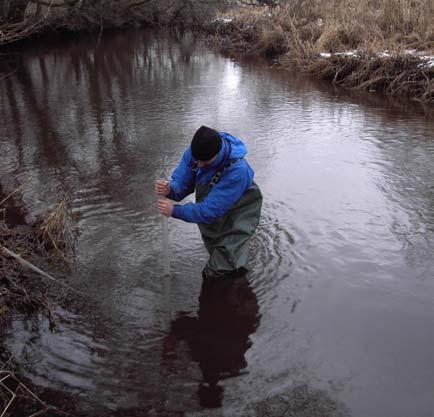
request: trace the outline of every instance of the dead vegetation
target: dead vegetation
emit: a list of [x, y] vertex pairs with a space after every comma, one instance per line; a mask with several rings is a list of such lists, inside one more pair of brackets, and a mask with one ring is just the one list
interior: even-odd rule
[[[316, 77], [327, 79], [344, 87], [383, 92], [387, 94], [405, 96], [428, 103], [434, 103], [434, 4], [432, 0], [121, 0], [5, 0], [0, 8], [0, 47], [49, 31], [71, 31], [90, 30], [102, 33], [104, 29], [133, 24], [167, 26], [180, 25], [205, 29], [211, 37], [211, 42], [221, 50], [233, 55], [239, 54], [262, 55], [272, 59], [283, 67], [296, 69]], [[225, 14], [221, 13], [213, 20], [216, 10], [226, 9]], [[235, 5], [232, 9], [227, 10], [228, 5]]]
[[208, 28], [214, 45], [230, 54], [262, 55], [272, 58], [281, 65], [295, 68], [313, 76], [328, 79], [345, 87], [380, 91], [393, 95], [403, 95], [426, 102], [434, 102], [434, 6], [431, 0], [288, 0], [275, 7], [239, 7], [219, 16]]
[[3, 0], [0, 4], [0, 47], [43, 33], [64, 31], [71, 32], [77, 32], [82, 30], [99, 32], [100, 34], [105, 30], [134, 24], [163, 26], [182, 25], [193, 25], [198, 26], [211, 18], [217, 8], [226, 4], [227, 0]]
[[[73, 258], [76, 234], [76, 229], [72, 223], [68, 201], [64, 198], [43, 217], [30, 224], [25, 224], [20, 197], [21, 186], [4, 197], [0, 196], [0, 333], [8, 326], [13, 313], [32, 315], [36, 313], [45, 315], [52, 331], [56, 328], [56, 320], [52, 313], [48, 295], [50, 279], [56, 281], [56, 286], [60, 285], [72, 290], [68, 285], [52, 277], [34, 265], [30, 261], [40, 265], [55, 262], [61, 262], [62, 266], [69, 264]], [[11, 359], [6, 347], [0, 342], [0, 417], [35, 416], [59, 417], [72, 415], [53, 406], [43, 399], [48, 395], [53, 399], [57, 393], [33, 386], [24, 381], [19, 371], [20, 367]], [[73, 409], [73, 405], [68, 403], [66, 409]]]
[[26, 415], [31, 417], [42, 416], [72, 416], [52, 406], [41, 400], [38, 395], [19, 379], [15, 371], [11, 359], [9, 359], [0, 367], [0, 417], [6, 417], [16, 415], [16, 411], [19, 410], [20, 415]]
[[53, 258], [63, 260], [67, 266], [71, 260], [67, 257], [73, 253], [75, 242], [75, 228], [71, 223], [72, 216], [69, 209], [68, 203], [66, 198], [63, 198], [48, 214], [44, 219], [41, 219], [36, 228], [37, 232], [37, 238], [41, 254], [45, 257], [51, 259]]
[[[53, 326], [54, 323], [47, 295], [48, 286], [40, 280], [41, 275], [52, 280], [53, 278], [29, 262], [36, 258], [40, 260], [61, 261], [64, 265], [68, 265], [73, 256], [76, 232], [71, 223], [67, 201], [63, 199], [44, 219], [40, 219], [30, 225], [10, 225], [5, 220], [5, 208], [1, 209], [3, 214], [0, 224], [0, 318], [6, 315], [8, 311], [13, 310], [29, 313], [36, 311], [41, 311], [45, 313]], [[0, 201], [3, 205], [15, 192]], [[37, 275], [33, 274], [32, 269]]]

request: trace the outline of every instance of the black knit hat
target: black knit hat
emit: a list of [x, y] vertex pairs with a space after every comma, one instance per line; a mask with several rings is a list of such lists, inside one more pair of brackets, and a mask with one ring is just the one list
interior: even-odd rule
[[219, 132], [215, 130], [205, 126], [201, 126], [196, 132], [193, 137], [191, 144], [191, 149], [193, 157], [197, 160], [202, 161], [207, 161], [211, 159], [219, 153], [221, 149], [222, 144]]

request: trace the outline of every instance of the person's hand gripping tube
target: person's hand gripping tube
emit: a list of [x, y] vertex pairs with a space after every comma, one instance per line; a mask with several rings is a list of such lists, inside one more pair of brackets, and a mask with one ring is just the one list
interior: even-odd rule
[[167, 217], [171, 217], [173, 212], [173, 202], [165, 197], [169, 194], [170, 190], [170, 183], [165, 180], [157, 180], [155, 184], [155, 190], [159, 198], [157, 203], [160, 213]]

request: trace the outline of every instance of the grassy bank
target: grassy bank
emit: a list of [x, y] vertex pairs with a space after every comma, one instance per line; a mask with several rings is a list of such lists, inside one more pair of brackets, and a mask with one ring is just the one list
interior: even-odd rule
[[[403, 96], [428, 103], [434, 103], [434, 6], [432, 0], [282, 0], [278, 1], [182, 0], [4, 0], [0, 10], [0, 48], [42, 34], [55, 35], [60, 32], [94, 31], [101, 34], [105, 30], [130, 25], [178, 26], [205, 29], [214, 45], [220, 50], [231, 55], [264, 55], [282, 67], [305, 73], [317, 78], [325, 79], [348, 88], [383, 92], [390, 95]], [[216, 10], [227, 10], [216, 17]], [[274, 7], [257, 5], [260, 3], [274, 5]], [[228, 9], [231, 4], [243, 5]]]
[[434, 14], [432, 0], [292, 0], [272, 8], [264, 7], [238, 7], [219, 15], [217, 19], [207, 26], [212, 42], [220, 50], [232, 55], [263, 55], [273, 59], [280, 66], [293, 69], [347, 87], [403, 96], [434, 104]]

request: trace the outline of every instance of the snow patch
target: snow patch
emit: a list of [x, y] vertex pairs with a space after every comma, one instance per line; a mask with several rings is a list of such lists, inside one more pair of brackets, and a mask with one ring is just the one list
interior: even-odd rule
[[389, 51], [383, 51], [378, 53], [378, 57], [385, 58], [391, 57], [391, 53], [390, 55]]
[[[391, 58], [399, 56], [406, 55], [413, 57], [419, 58], [420, 62], [419, 67], [422, 68], [434, 68], [434, 55], [423, 55], [423, 53], [417, 51], [412, 49], [413, 50], [406, 50], [402, 52], [396, 52], [387, 50], [378, 52], [371, 57], [372, 60], [376, 57], [385, 58]], [[356, 57], [360, 55], [359, 51], [356, 50], [352, 51], [346, 51], [333, 53], [321, 52], [319, 55], [324, 58], [330, 58], [333, 56], [341, 56]]]
[[346, 51], [342, 52], [338, 52], [333, 55], [336, 55], [341, 56], [356, 57], [358, 55], [358, 51]]
[[227, 17], [223, 17], [225, 18], [217, 18], [212, 20], [212, 22], [219, 23], [225, 23], [225, 24], [229, 23], [233, 21], [233, 18]]
[[422, 61], [419, 65], [419, 67], [426, 68], [434, 68], [434, 56], [420, 56], [420, 60]]

